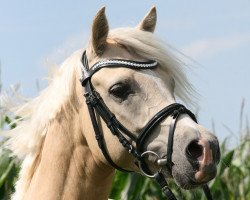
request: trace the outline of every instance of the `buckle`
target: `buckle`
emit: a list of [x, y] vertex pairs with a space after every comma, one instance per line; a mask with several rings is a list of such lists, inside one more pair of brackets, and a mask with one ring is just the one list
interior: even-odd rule
[[99, 102], [99, 98], [96, 97], [95, 93], [91, 93], [91, 94], [88, 92], [87, 91], [84, 95], [84, 96], [86, 99], [86, 104], [92, 104], [90, 105], [94, 106]]

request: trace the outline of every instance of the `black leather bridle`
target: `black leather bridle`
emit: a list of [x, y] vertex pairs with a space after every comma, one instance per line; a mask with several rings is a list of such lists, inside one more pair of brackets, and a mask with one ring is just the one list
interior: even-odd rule
[[[139, 168], [144, 175], [148, 177], [153, 178], [158, 182], [161, 187], [163, 192], [169, 200], [176, 200], [176, 198], [170, 189], [161, 171], [161, 170], [152, 174], [145, 161], [146, 155], [151, 154], [157, 156], [159, 162], [162, 162], [167, 168], [170, 174], [172, 174], [172, 164], [173, 142], [175, 129], [178, 117], [183, 114], [188, 114], [196, 123], [197, 121], [195, 115], [184, 106], [178, 103], [174, 103], [164, 108], [157, 113], [152, 118], [141, 131], [137, 138], [134, 133], [131, 132], [118, 121], [113, 113], [108, 108], [99, 94], [94, 88], [91, 82], [92, 75], [101, 69], [106, 67], [111, 68], [123, 67], [138, 70], [153, 69], [157, 67], [158, 63], [152, 60], [145, 62], [140, 62], [128, 60], [112, 59], [101, 61], [96, 63], [89, 69], [88, 61], [85, 50], [82, 57], [82, 74], [81, 83], [85, 90], [85, 95], [87, 105], [98, 145], [107, 161], [115, 168], [121, 171], [127, 172], [131, 172], [120, 167], [114, 163], [107, 151], [103, 135], [98, 125], [97, 118], [97, 114], [102, 118], [113, 135], [117, 137], [119, 141], [128, 152], [133, 155]], [[153, 129], [168, 117], [172, 117], [172, 120], [169, 131], [167, 147], [167, 153], [166, 158], [160, 158], [155, 152], [149, 151], [143, 152], [143, 145]], [[203, 187], [204, 192], [208, 200], [212, 200], [212, 196], [206, 183]], [[125, 137], [126, 136], [136, 143], [136, 147]]]

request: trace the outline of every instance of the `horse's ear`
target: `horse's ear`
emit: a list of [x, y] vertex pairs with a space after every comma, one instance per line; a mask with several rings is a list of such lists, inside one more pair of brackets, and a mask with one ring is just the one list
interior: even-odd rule
[[157, 18], [156, 7], [153, 7], [146, 15], [140, 23], [139, 23], [138, 27], [141, 31], [142, 30], [146, 31], [151, 32], [153, 33], [155, 29]]
[[100, 9], [96, 15], [93, 21], [92, 28], [92, 36], [91, 40], [94, 52], [97, 54], [95, 55], [100, 55], [104, 52], [106, 45], [106, 41], [109, 30], [108, 22], [105, 13], [105, 7], [104, 7]]

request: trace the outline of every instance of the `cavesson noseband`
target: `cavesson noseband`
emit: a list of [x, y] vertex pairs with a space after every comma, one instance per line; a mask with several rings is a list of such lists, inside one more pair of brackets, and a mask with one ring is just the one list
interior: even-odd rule
[[[172, 174], [172, 161], [173, 145], [174, 133], [178, 117], [183, 114], [188, 114], [197, 123], [195, 115], [184, 106], [178, 103], [174, 103], [165, 107], [152, 117], [152, 118], [141, 131], [138, 137], [137, 137], [118, 121], [114, 114], [108, 108], [99, 94], [94, 88], [91, 82], [92, 75], [103, 68], [115, 68], [122, 67], [137, 70], [142, 70], [153, 69], [157, 67], [158, 63], [152, 60], [145, 62], [117, 59], [109, 59], [95, 63], [90, 69], [88, 63], [87, 55], [85, 50], [82, 57], [82, 74], [81, 83], [85, 90], [84, 96], [85, 96], [87, 105], [98, 145], [107, 161], [115, 168], [121, 171], [130, 172], [118, 166], [111, 158], [107, 151], [103, 135], [98, 125], [96, 116], [98, 115], [102, 118], [113, 135], [117, 137], [119, 141], [126, 150], [135, 157], [136, 162], [142, 173], [146, 176], [155, 179], [161, 187], [163, 192], [169, 200], [176, 200], [176, 198], [170, 189], [161, 171], [154, 173], [150, 171], [145, 161], [145, 155], [152, 154], [158, 157], [158, 164], [166, 166], [170, 174]], [[172, 117], [172, 120], [169, 131], [167, 147], [167, 153], [166, 158], [160, 158], [155, 152], [149, 151], [143, 152], [143, 145], [146, 140], [154, 128], [162, 122], [162, 121], [168, 117]], [[204, 192], [208, 200], [213, 200], [208, 187], [205, 183], [203, 187]], [[125, 135], [135, 142], [136, 146], [133, 145], [125, 136]]]

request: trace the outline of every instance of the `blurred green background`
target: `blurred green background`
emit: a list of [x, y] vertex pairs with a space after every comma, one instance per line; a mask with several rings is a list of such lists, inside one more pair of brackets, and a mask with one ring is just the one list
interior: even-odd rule
[[[250, 136], [249, 125], [247, 124], [239, 129], [241, 132], [234, 134], [240, 134], [240, 140], [236, 146], [231, 149], [227, 144], [230, 138], [226, 138], [221, 145], [222, 158], [218, 168], [218, 172], [217, 176], [210, 184], [212, 194], [215, 200], [250, 200]], [[153, 181], [135, 173], [123, 173], [117, 171], [110, 194], [110, 198], [117, 200], [123, 199], [124, 200], [140, 200], [165, 199], [158, 185]], [[20, 161], [14, 157], [10, 157], [11, 152], [3, 147], [5, 139], [0, 142], [0, 199], [6, 200], [10, 198], [10, 194], [14, 191], [14, 184], [17, 178], [19, 170]], [[178, 200], [184, 200], [205, 199], [202, 190], [198, 189], [187, 191], [181, 189], [174, 184], [174, 182], [170, 181], [170, 187], [175, 194]], [[0, 128], [10, 129], [15, 127], [15, 123], [9, 126], [12, 120], [8, 115], [2, 113]], [[244, 113], [244, 102], [243, 103], [240, 117], [242, 120]]]

